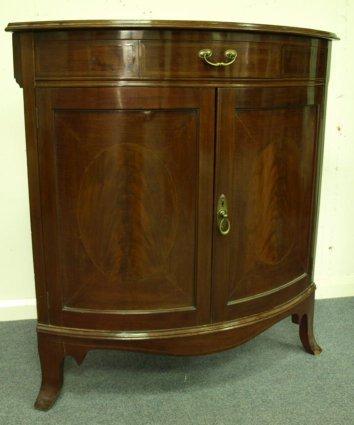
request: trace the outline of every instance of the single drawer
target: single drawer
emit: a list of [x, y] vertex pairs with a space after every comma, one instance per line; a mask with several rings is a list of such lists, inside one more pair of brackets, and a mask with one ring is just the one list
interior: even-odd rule
[[36, 42], [36, 78], [95, 77], [131, 78], [138, 76], [138, 41], [134, 40], [51, 40], [38, 38]]
[[[104, 38], [100, 39], [93, 39], [94, 34], [74, 34], [70, 36], [66, 33], [46, 36], [42, 34], [36, 36], [35, 53], [36, 79], [95, 79], [106, 78], [119, 80], [130, 79], [150, 79], [154, 80], [179, 79], [209, 80], [216, 79], [258, 79], [297, 78], [304, 79], [323, 78], [326, 72], [327, 50], [319, 40], [305, 39], [295, 42], [291, 42], [274, 37], [274, 40], [259, 41], [255, 40], [229, 40], [227, 35], [220, 34], [220, 40], [203, 39], [201, 34], [196, 34], [197, 40], [155, 39], [145, 38], [153, 35], [133, 32], [130, 36], [135, 39]], [[199, 52], [207, 48], [212, 54], [206, 57], [201, 57]], [[225, 56], [226, 51], [236, 51], [236, 59]], [[105, 34], [106, 37], [123, 36], [119, 34]], [[221, 66], [213, 66], [219, 62], [223, 62]]]
[[[279, 75], [281, 68], [281, 45], [276, 43], [258, 42], [229, 42], [225, 41], [181, 42], [171, 43], [151, 40], [141, 41], [141, 77], [146, 78], [271, 78]], [[204, 49], [211, 49], [212, 55], [207, 59], [212, 63], [224, 61], [225, 65], [213, 66], [199, 56], [199, 52]], [[234, 62], [228, 65], [226, 63], [231, 62], [233, 58], [227, 58], [224, 53], [228, 50], [234, 50], [237, 56]]]

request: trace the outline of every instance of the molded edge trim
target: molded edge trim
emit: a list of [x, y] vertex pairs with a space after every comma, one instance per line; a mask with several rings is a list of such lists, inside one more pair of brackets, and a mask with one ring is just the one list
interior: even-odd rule
[[141, 331], [118, 331], [102, 330], [86, 329], [65, 327], [40, 323], [37, 324], [37, 332], [59, 336], [68, 337], [89, 339], [98, 340], [119, 340], [123, 341], [136, 340], [163, 339], [182, 337], [190, 337], [198, 335], [209, 334], [226, 331], [229, 331], [234, 329], [252, 325], [256, 323], [264, 321], [274, 317], [280, 315], [303, 301], [315, 291], [316, 287], [313, 282], [307, 289], [292, 299], [268, 311], [234, 320], [225, 322], [202, 325], [190, 327], [174, 329], [164, 329]]
[[303, 79], [270, 79], [266, 80], [262, 79], [246, 80], [236, 79], [230, 80], [226, 79], [220, 80], [215, 80], [211, 79], [206, 81], [200, 80], [180, 80], [172, 79], [160, 81], [154, 80], [121, 80], [109, 78], [95, 79], [74, 78], [60, 80], [51, 78], [47, 80], [41, 79], [37, 79], [35, 83], [35, 88], [47, 87], [51, 88], [64, 87], [121, 87], [129, 86], [136, 87], [142, 87], [154, 85], [154, 87], [210, 87], [214, 88], [233, 87], [289, 87], [308, 87], [325, 86], [324, 79], [305, 80]]
[[274, 293], [281, 291], [298, 282], [308, 277], [308, 273], [304, 273], [299, 276], [282, 285], [263, 292], [253, 295], [246, 297], [233, 300], [228, 302], [228, 306], [242, 303], [252, 301], [252, 300], [268, 296]]
[[330, 39], [339, 39], [335, 33], [312, 29], [274, 25], [228, 22], [204, 21], [165, 20], [164, 20], [69, 20], [65, 21], [44, 21], [22, 22], [9, 23], [4, 31], [52, 30], [87, 29], [102, 29], [106, 28], [117, 29], [182, 29], [215, 30], [245, 31], [297, 35], [321, 38]]

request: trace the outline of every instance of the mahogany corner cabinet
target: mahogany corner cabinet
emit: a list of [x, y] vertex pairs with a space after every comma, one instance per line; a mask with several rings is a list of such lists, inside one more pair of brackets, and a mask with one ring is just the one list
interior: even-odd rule
[[63, 380], [64, 356], [73, 356], [80, 365], [90, 349], [117, 349], [176, 355], [200, 355], [221, 351], [244, 343], [289, 315], [298, 326], [303, 349], [312, 354], [321, 353], [313, 334], [315, 284], [313, 280], [314, 252], [322, 156], [326, 90], [331, 42], [335, 34], [307, 29], [266, 25], [187, 21], [63, 21], [10, 23], [5, 30], [13, 32], [14, 75], [24, 94], [25, 118], [31, 221], [38, 318], [37, 335], [43, 382], [34, 407], [45, 410], [50, 408], [59, 394]]

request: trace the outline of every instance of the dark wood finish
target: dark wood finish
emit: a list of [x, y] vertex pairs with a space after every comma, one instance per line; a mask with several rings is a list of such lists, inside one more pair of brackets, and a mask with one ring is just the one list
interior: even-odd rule
[[[314, 281], [314, 266], [316, 247], [318, 223], [320, 197], [321, 187], [322, 169], [324, 146], [325, 117], [326, 111], [326, 103], [328, 84], [329, 74], [327, 71], [325, 87], [323, 87], [324, 93], [318, 116], [318, 133], [317, 144], [315, 152], [314, 171], [314, 179], [312, 191], [313, 191], [313, 200], [311, 218], [310, 241], [310, 253], [309, 266], [311, 281]], [[329, 43], [327, 57], [327, 67], [329, 67], [331, 55], [331, 43]]]
[[[32, 33], [19, 33], [14, 37], [15, 51], [16, 55], [14, 58], [17, 77], [23, 84], [24, 107], [26, 139], [27, 169], [29, 193], [32, 244], [37, 304], [37, 317], [40, 322], [48, 322], [49, 312], [47, 300], [47, 284], [45, 276], [44, 252], [42, 226], [42, 202], [40, 190], [39, 164], [38, 151], [37, 128], [36, 104], [34, 84], [35, 77], [35, 73], [33, 57], [34, 43], [34, 38]], [[21, 65], [21, 72], [18, 70]]]
[[313, 324], [314, 320], [314, 291], [306, 300], [303, 304], [301, 309], [299, 309], [297, 313], [292, 314], [292, 322], [299, 325], [299, 336], [305, 350], [309, 353], [314, 355], [318, 355], [322, 352], [322, 348], [318, 345], [314, 336]]
[[225, 30], [236, 31], [248, 31], [252, 32], [290, 34], [329, 39], [337, 39], [338, 37], [334, 33], [310, 29], [284, 26], [246, 23], [224, 22], [196, 21], [168, 20], [85, 20], [73, 20], [69, 21], [51, 21], [23, 22], [9, 23], [5, 31], [21, 31], [44, 30], [73, 29], [93, 29], [97, 28], [102, 29], [108, 28], [131, 29], [149, 28], [170, 29]]
[[[147, 30], [141, 33], [139, 39], [134, 32], [105, 30], [94, 34], [83, 31], [75, 31], [73, 36], [68, 32], [53, 32], [47, 33], [39, 32], [35, 37], [36, 77], [37, 81], [65, 79], [80, 80], [89, 78], [96, 79], [121, 79], [125, 80], [166, 79], [204, 79], [208, 81], [212, 79], [275, 79], [292, 78], [324, 79], [325, 73], [327, 46], [324, 40], [312, 39], [286, 38], [271, 34], [266, 37], [250, 34], [225, 32], [217, 33], [208, 31], [195, 33], [188, 31], [173, 32], [169, 33]], [[213, 50], [213, 61], [223, 60], [226, 49], [235, 49], [238, 55], [234, 64], [229, 67], [212, 67], [198, 57], [198, 52], [205, 47]]]
[[63, 369], [65, 353], [63, 342], [56, 338], [44, 334], [38, 333], [38, 350], [40, 359], [42, 374], [42, 381], [39, 393], [34, 407], [40, 410], [47, 410], [51, 408], [58, 396], [63, 383]]
[[45, 243], [47, 247], [47, 280], [51, 282], [50, 300], [51, 310], [51, 323], [70, 326], [110, 329], [146, 329], [196, 324], [208, 321], [210, 313], [210, 284], [212, 205], [213, 140], [210, 136], [214, 128], [214, 93], [213, 89], [153, 88], [115, 88], [77, 89], [37, 89], [39, 120], [39, 144], [41, 152], [41, 192], [46, 201], [43, 205]]
[[[184, 347], [184, 353], [189, 355], [208, 354], [215, 352], [223, 351], [227, 347], [212, 342], [212, 337], [216, 337], [218, 333], [233, 331], [233, 339], [228, 341], [227, 346], [229, 348], [239, 345], [244, 341], [239, 338], [236, 330], [246, 328], [251, 329], [255, 328], [264, 330], [266, 327], [263, 326], [266, 322], [279, 316], [285, 317], [291, 314], [294, 322], [300, 324], [294, 318], [301, 317], [308, 312], [308, 308], [311, 301], [311, 296], [315, 290], [315, 284], [311, 285], [294, 297], [270, 310], [259, 313], [246, 316], [228, 321], [217, 322], [194, 326], [165, 329], [155, 329], [147, 331], [130, 330], [105, 330], [87, 329], [68, 327], [39, 323], [36, 330], [41, 334], [64, 338], [68, 338], [68, 341], [72, 341], [81, 342], [82, 340], [94, 342], [95, 343], [108, 341], [121, 345], [130, 346], [132, 351], [139, 346], [143, 347], [148, 343], [151, 352], [156, 340], [165, 341], [164, 354], [176, 355], [183, 354], [176, 352], [175, 347], [176, 343], [181, 340], [181, 346], [187, 339], [191, 345]], [[194, 344], [193, 340], [197, 337], [209, 336], [209, 343], [203, 351], [198, 348], [198, 343]], [[79, 356], [76, 360], [80, 360]]]
[[329, 42], [325, 39], [302, 36], [301, 37], [295, 34], [260, 33], [243, 31], [229, 31], [225, 30], [221, 31], [207, 27], [202, 31], [197, 31], [189, 28], [168, 30], [153, 28], [131, 29], [93, 29], [89, 30], [76, 28], [75, 31], [65, 30], [34, 31], [35, 40], [42, 41], [42, 40], [71, 41], [85, 40], [87, 42], [91, 41], [116, 40], [135, 40], [139, 41], [152, 40], [158, 41], [161, 40], [175, 42], [200, 42], [204, 41], [225, 42], [245, 42], [249, 41], [256, 42], [277, 42], [285, 44], [291, 49], [295, 46], [314, 47], [327, 48]]
[[[303, 76], [320, 77], [324, 78], [326, 70], [326, 52], [324, 51], [316, 45], [307, 45], [291, 44], [289, 43], [282, 46], [282, 65], [281, 65], [283, 77], [299, 77]], [[317, 74], [313, 73], [316, 69]]]
[[[274, 43], [242, 42], [227, 42], [227, 49], [233, 49], [237, 51], [238, 56], [233, 66], [224, 67], [218, 68], [212, 67], [201, 60], [196, 60], [199, 51], [204, 48], [210, 48], [213, 52], [212, 61], [220, 61], [225, 60], [224, 55], [226, 45], [224, 41], [194, 42], [188, 42], [176, 43], [172, 46], [164, 41], [158, 41], [148, 40], [141, 43], [141, 51], [140, 55], [141, 67], [141, 77], [146, 78], [241, 78], [267, 78], [279, 76], [281, 68], [281, 45]], [[247, 61], [242, 59], [247, 57]]]
[[218, 89], [218, 121], [216, 155], [216, 180], [215, 203], [222, 192], [226, 195], [229, 206], [229, 213], [232, 229], [227, 238], [214, 229], [214, 282], [225, 281], [220, 285], [213, 284], [214, 320], [218, 321], [266, 310], [287, 299], [310, 283], [309, 259], [310, 255], [310, 229], [315, 156], [319, 107], [322, 101], [322, 88], [288, 88], [243, 89]]
[[[52, 406], [62, 387], [64, 356], [73, 356], [79, 365], [89, 350], [98, 348], [132, 350], [178, 355], [208, 354], [240, 345], [289, 315], [299, 327], [300, 338], [306, 351], [315, 355], [321, 351], [314, 338], [314, 253], [322, 157], [326, 91], [331, 34], [313, 30], [244, 24], [162, 21], [70, 21], [64, 22], [10, 24], [7, 29], [13, 31], [14, 76], [24, 91], [29, 190], [38, 315], [38, 346], [42, 371], [42, 383], [35, 407], [44, 411]], [[212, 68], [196, 55], [201, 48], [213, 48], [215, 60], [219, 60], [225, 50], [235, 48], [240, 55], [231, 67]], [[222, 237], [217, 227], [217, 200], [222, 193], [227, 196], [231, 233]]]
[[89, 43], [84, 40], [77, 40], [70, 42], [59, 40], [54, 40], [50, 41], [43, 38], [36, 40], [36, 74], [38, 78], [72, 77], [79, 76], [94, 77], [98, 76], [105, 77], [112, 77], [119, 75], [123, 78], [138, 77], [138, 41], [132, 40], [106, 40], [102, 41], [98, 40], [93, 40]]
[[[146, 334], [134, 332], [120, 332], [87, 331], [80, 329], [57, 327], [42, 325], [38, 325], [39, 337], [47, 337], [49, 349], [53, 346], [50, 338], [54, 337], [56, 342], [64, 347], [65, 356], [72, 356], [80, 366], [89, 350], [95, 349], [116, 349], [130, 351], [139, 351], [159, 354], [185, 356], [194, 355], [204, 355], [222, 351], [236, 347], [250, 340], [290, 314], [307, 320], [306, 316], [313, 317], [314, 291], [313, 285], [290, 301], [269, 312], [260, 314], [229, 322], [191, 328], [181, 328], [177, 330], [170, 330], [150, 332]], [[40, 356], [52, 368], [51, 374], [54, 378], [55, 385], [42, 386], [36, 404], [36, 408], [43, 410], [50, 408], [58, 397], [62, 376], [62, 348], [58, 345], [53, 360], [47, 346], [43, 345], [43, 355], [40, 350]], [[313, 322], [304, 322], [306, 326], [300, 327], [300, 336], [306, 351], [312, 354], [318, 354], [322, 351], [313, 338]]]
[[[260, 41], [230, 41], [228, 37], [224, 35], [225, 40], [215, 40], [210, 36], [210, 40], [182, 42], [171, 45], [164, 40], [159, 41], [151, 40], [142, 41], [140, 45], [140, 72], [141, 78], [166, 78], [171, 79], [186, 78], [198, 78], [202, 79], [219, 78], [237, 79], [242, 78], [274, 78], [292, 77], [323, 78], [325, 74], [326, 50], [321, 48], [316, 44], [285, 44], [283, 40], [274, 39], [270, 42]], [[213, 51], [212, 62], [225, 60], [224, 55], [226, 49], [235, 49], [238, 55], [236, 61], [232, 66], [218, 68], [212, 67], [204, 62], [196, 59], [200, 50], [207, 47]], [[318, 66], [310, 67], [315, 62]]]

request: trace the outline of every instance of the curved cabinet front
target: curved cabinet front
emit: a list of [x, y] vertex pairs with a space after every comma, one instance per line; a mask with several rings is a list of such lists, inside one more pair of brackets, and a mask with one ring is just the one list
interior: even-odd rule
[[315, 355], [321, 351], [313, 335], [314, 292], [313, 265], [322, 148], [325, 94], [331, 34], [312, 30], [237, 24], [158, 22], [93, 22], [27, 23], [12, 24], [7, 28], [13, 31], [15, 78], [24, 90], [30, 204], [38, 315], [38, 343], [43, 379], [36, 405], [38, 409], [48, 409], [56, 399], [62, 384], [62, 366], [65, 355], [71, 355], [80, 363], [89, 349], [109, 348], [181, 355], [206, 354], [237, 346], [289, 315], [299, 327], [301, 341], [306, 351]]
[[265, 87], [261, 88], [218, 89], [218, 107], [216, 173], [216, 198], [222, 192], [228, 200], [228, 214], [232, 226], [228, 236], [223, 236], [214, 227], [213, 309], [215, 321], [227, 320], [267, 311], [300, 293], [311, 284], [311, 239], [315, 156], [318, 140], [318, 124], [321, 111], [323, 87]]

